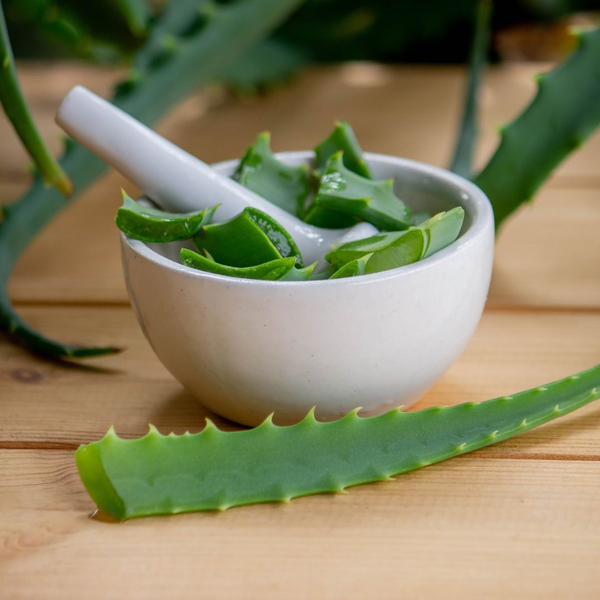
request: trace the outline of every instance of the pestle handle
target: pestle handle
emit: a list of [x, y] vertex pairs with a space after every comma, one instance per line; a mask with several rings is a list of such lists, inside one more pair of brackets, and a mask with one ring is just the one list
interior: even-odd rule
[[[66, 133], [120, 172], [165, 210], [173, 212], [191, 212], [219, 204], [216, 221], [225, 221], [240, 213], [244, 208], [251, 206], [266, 212], [288, 230], [296, 242], [307, 264], [322, 257], [341, 236], [356, 237], [352, 230], [330, 230], [314, 227], [305, 223], [231, 179], [218, 173], [208, 165], [167, 140], [120, 109], [81, 86], [76, 86], [64, 98], [57, 112], [56, 121]], [[371, 235], [378, 230], [362, 223], [356, 232], [363, 238], [371, 227]]]

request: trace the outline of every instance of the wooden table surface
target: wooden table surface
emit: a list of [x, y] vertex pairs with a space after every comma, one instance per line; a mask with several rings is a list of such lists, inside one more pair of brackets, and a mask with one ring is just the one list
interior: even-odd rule
[[[112, 423], [123, 437], [144, 435], [150, 421], [163, 433], [201, 430], [206, 412], [161, 366], [144, 339], [127, 302], [113, 216], [120, 202], [119, 188], [136, 189], [113, 173], [92, 187], [42, 234], [19, 262], [10, 290], [22, 316], [46, 333], [72, 342], [122, 344], [128, 348], [122, 355], [88, 361], [82, 366], [46, 362], [0, 339], [0, 597], [5, 598], [365, 598], [600, 598], [600, 405], [593, 405], [530, 433], [483, 450], [399, 477], [396, 481], [353, 488], [348, 495], [308, 497], [285, 505], [259, 505], [225, 511], [143, 519], [117, 524], [89, 519], [95, 507], [79, 480], [72, 455], [78, 444], [100, 438]], [[555, 380], [600, 362], [600, 135], [560, 167], [531, 207], [524, 208], [500, 233], [490, 299], [478, 331], [462, 357], [417, 407], [482, 400]], [[364, 148], [444, 165], [450, 155], [465, 74], [458, 68], [349, 66], [314, 69], [266, 97], [237, 100], [212, 89], [185, 102], [158, 129], [183, 147], [209, 161], [238, 157], [259, 130], [271, 129], [275, 149], [311, 148], [338, 117], [352, 122]], [[106, 94], [116, 74], [64, 65], [22, 67], [24, 86], [46, 138], [58, 144], [53, 114], [62, 96], [77, 82]], [[494, 127], [516, 114], [533, 93], [532, 75], [539, 67], [506, 65], [490, 72], [483, 93], [483, 136], [479, 156], [483, 160], [497, 142]], [[5, 121], [0, 119], [0, 203], [13, 201], [27, 186], [26, 157]]]

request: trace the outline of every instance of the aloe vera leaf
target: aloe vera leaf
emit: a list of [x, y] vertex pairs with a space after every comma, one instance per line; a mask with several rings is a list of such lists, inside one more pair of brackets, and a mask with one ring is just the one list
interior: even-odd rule
[[338, 121], [329, 137], [319, 144], [314, 148], [317, 164], [317, 171], [324, 171], [328, 162], [333, 155], [340, 151], [343, 151], [343, 163], [347, 169], [365, 178], [372, 179], [372, 175], [368, 165], [364, 159], [362, 150], [352, 128], [348, 122]]
[[256, 208], [246, 207], [242, 212], [226, 222], [204, 226], [193, 238], [195, 244], [198, 249], [208, 255], [216, 262], [233, 267], [250, 267], [281, 258], [294, 257], [300, 267], [302, 266], [300, 252], [289, 234], [272, 218]]
[[386, 269], [394, 268], [415, 262], [421, 259], [427, 248], [428, 243], [427, 234], [423, 229], [413, 228], [404, 231], [383, 233], [377, 234], [371, 237], [343, 244], [328, 253], [325, 257], [334, 269], [338, 270], [348, 263], [370, 254], [373, 255], [369, 262], [373, 261], [376, 255], [381, 255], [379, 259], [372, 264], [380, 266], [386, 265]]
[[334, 210], [329, 209], [323, 206], [318, 206], [313, 199], [310, 204], [304, 211], [301, 217], [303, 221], [314, 226], [329, 229], [341, 229], [350, 227], [356, 224], [359, 220], [357, 217]]
[[[331, 134], [314, 149], [316, 157], [317, 167], [314, 174], [320, 179], [324, 172], [328, 161], [337, 151], [343, 151], [343, 163], [350, 170], [357, 174], [370, 179], [372, 176], [354, 132], [349, 123], [337, 121]], [[315, 226], [326, 228], [343, 228], [350, 227], [359, 220], [355, 217], [319, 205], [313, 200], [301, 216], [304, 221]]]
[[247, 94], [266, 90], [289, 80], [296, 72], [309, 63], [311, 57], [302, 49], [272, 38], [264, 40], [248, 51], [219, 76], [219, 81], [235, 91]]
[[[172, 106], [184, 98], [200, 84], [212, 80], [237, 58], [267, 35], [300, 4], [302, 0], [238, 0], [225, 6], [214, 5], [211, 11], [200, 14], [200, 7], [208, 4], [200, 0], [172, 0], [167, 7], [164, 15], [153, 28], [148, 41], [136, 56], [133, 74], [115, 90], [115, 104], [146, 124], [154, 123]], [[40, 180], [36, 180], [20, 200], [4, 208], [4, 218], [0, 225], [0, 331], [12, 334], [12, 338], [40, 354], [61, 358], [79, 358], [119, 351], [116, 347], [92, 348], [65, 344], [44, 336], [26, 323], [14, 310], [8, 295], [8, 281], [14, 265], [27, 246], [52, 218], [69, 204], [59, 192], [53, 189], [46, 189]], [[76, 186], [70, 201], [105, 172], [107, 167], [100, 159], [77, 143], [69, 142], [60, 164]], [[165, 51], [163, 42], [174, 38], [182, 41], [162, 59], [160, 53]], [[191, 18], [194, 14], [199, 18], [195, 21]]]
[[370, 253], [347, 263], [333, 273], [328, 279], [335, 279], [359, 276], [366, 274], [366, 267], [369, 260], [374, 254]]
[[310, 190], [307, 175], [307, 167], [303, 165], [294, 167], [283, 163], [274, 156], [270, 147], [270, 132], [264, 132], [258, 135], [254, 144], [247, 149], [234, 176], [237, 181], [257, 194], [290, 213], [294, 215], [301, 214]]
[[150, 13], [149, 4], [144, 0], [109, 0], [118, 10], [125, 20], [132, 33], [137, 36], [142, 36], [147, 30], [147, 24], [150, 17]]
[[520, 393], [479, 403], [467, 403], [451, 407], [437, 407], [409, 413], [393, 410], [377, 417], [360, 418], [356, 409], [340, 420], [327, 423], [316, 421], [313, 410], [297, 426], [277, 427], [268, 417], [258, 428], [232, 432], [221, 431], [209, 420], [201, 433], [163, 436], [152, 425], [147, 436], [134, 440], [118, 438], [112, 427], [102, 440], [80, 446], [74, 457], [84, 486], [99, 507], [119, 520], [149, 515], [225, 509], [234, 506], [265, 502], [276, 502], [313, 494], [344, 491], [347, 487], [383, 480], [502, 441], [578, 409], [600, 397], [600, 369], [599, 365], [576, 375]]
[[454, 242], [459, 236], [464, 220], [465, 212], [462, 207], [456, 207], [448, 211], [440, 213], [420, 224], [418, 228], [427, 230], [428, 234], [428, 244], [425, 252], [422, 258], [430, 256]]
[[36, 165], [45, 183], [54, 186], [65, 196], [69, 196], [73, 190], [73, 184], [66, 173], [47, 147], [36, 126], [24, 96], [18, 79], [2, 6], [0, 1], [0, 100], [7, 116], [24, 146]]
[[306, 281], [313, 278], [312, 276], [318, 262], [312, 264], [305, 267], [301, 268], [294, 267], [279, 280], [283, 281]]
[[115, 221], [120, 230], [128, 236], [137, 240], [150, 243], [157, 243], [172, 242], [190, 238], [197, 234], [202, 226], [209, 224], [218, 206], [211, 207], [198, 212], [182, 213], [170, 213], [140, 204], [128, 196], [125, 191], [122, 191], [124, 205], [118, 209]]
[[442, 212], [417, 226], [405, 231], [381, 233], [371, 237], [341, 245], [327, 254], [326, 258], [334, 268], [341, 269], [346, 265], [367, 255], [371, 256], [364, 265], [364, 273], [369, 274], [389, 270], [414, 263], [427, 257], [442, 249], [455, 241], [460, 233], [464, 218], [464, 208], [456, 207], [450, 211]]
[[417, 213], [414, 213], [411, 218], [411, 224], [414, 226], [418, 226], [424, 222], [432, 218], [431, 214], [427, 212], [421, 212]]
[[501, 142], [491, 159], [474, 181], [488, 196], [493, 206], [497, 229], [507, 217], [523, 203], [531, 199], [539, 187], [554, 169], [570, 152], [579, 147], [600, 123], [600, 28], [592, 31], [578, 33], [579, 47], [565, 62], [552, 72], [537, 77], [538, 91], [532, 102], [515, 120], [501, 130]]
[[474, 150], [478, 134], [478, 95], [483, 74], [487, 61], [487, 53], [489, 42], [492, 11], [492, 0], [479, 0], [476, 9], [474, 33], [471, 50], [468, 81], [462, 118], [457, 141], [450, 169], [461, 176], [469, 178], [472, 176], [472, 167]]
[[181, 251], [181, 260], [184, 265], [198, 270], [232, 277], [250, 279], [273, 280], [280, 280], [291, 271], [294, 269], [295, 261], [294, 257], [275, 259], [258, 265], [246, 267], [234, 267], [217, 263], [210, 259], [204, 257], [193, 251], [183, 248]]
[[368, 179], [356, 174], [345, 167], [343, 163], [343, 153], [340, 151], [332, 156], [328, 162], [325, 174], [322, 176], [315, 200], [316, 205], [361, 218], [377, 227], [390, 230], [407, 229], [411, 224], [411, 210], [393, 193], [393, 179], [376, 181]]

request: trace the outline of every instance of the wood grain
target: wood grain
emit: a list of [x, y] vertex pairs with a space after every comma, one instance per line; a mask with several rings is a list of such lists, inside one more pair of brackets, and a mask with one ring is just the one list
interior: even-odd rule
[[[199, 431], [209, 413], [171, 378], [147, 345], [127, 304], [113, 219], [121, 185], [136, 191], [114, 173], [94, 185], [35, 241], [16, 269], [10, 291], [25, 319], [46, 333], [76, 343], [121, 343], [125, 353], [76, 365], [44, 361], [0, 338], [0, 597], [13, 599], [196, 598], [293, 599], [504, 598], [596, 600], [600, 595], [600, 403], [501, 444], [400, 477], [394, 482], [354, 488], [348, 495], [311, 497], [283, 505], [252, 506], [219, 513], [135, 520], [121, 525], [89, 518], [94, 508], [76, 473], [72, 452], [81, 443], [100, 438], [112, 423], [125, 438], [143, 435], [151, 421], [163, 432]], [[594, 365], [600, 354], [600, 173], [600, 134], [559, 169], [531, 207], [524, 208], [500, 233], [488, 309], [466, 353], [414, 409], [485, 399], [540, 385]], [[239, 155], [260, 129], [272, 129], [275, 149], [311, 147], [337, 117], [351, 120], [366, 150], [398, 154], [441, 165], [448, 163], [465, 73], [453, 67], [387, 67], [353, 64], [311, 70], [267, 96], [238, 100], [213, 89], [187, 100], [160, 125], [160, 132], [210, 162]], [[61, 64], [22, 67], [25, 90], [46, 138], [59, 148], [53, 114], [62, 96], [77, 82], [105, 95], [119, 73]], [[507, 65], [491, 70], [483, 91], [483, 135], [477, 159], [482, 162], [498, 140], [492, 128], [516, 115], [535, 91], [532, 76], [540, 67]], [[26, 157], [5, 121], [0, 121], [0, 204], [14, 200], [27, 186]], [[233, 429], [236, 425], [210, 415], [222, 428]]]
[[[452, 68], [379, 67], [374, 65], [349, 65], [309, 71], [289, 87], [278, 90], [264, 98], [240, 100], [207, 92], [182, 104], [159, 128], [167, 137], [210, 162], [241, 155], [244, 147], [260, 129], [272, 129], [275, 149], [311, 147], [336, 117], [351, 120], [365, 148], [402, 155], [442, 165], [451, 151], [451, 142], [462, 82], [462, 71]], [[489, 306], [600, 308], [600, 287], [600, 181], [596, 164], [600, 151], [600, 136], [596, 136], [586, 147], [566, 162], [532, 206], [526, 207], [501, 230]], [[135, 196], [136, 189], [114, 173], [86, 191], [81, 200], [62, 213], [28, 250], [15, 272], [10, 291], [16, 302], [127, 303], [126, 293], [121, 274], [117, 232], [112, 219], [120, 202], [119, 188], [124, 187]], [[483, 92], [482, 139], [480, 157], [489, 154], [497, 141], [491, 125], [510, 119], [533, 92], [534, 86], [531, 76], [539, 67], [503, 67], [493, 71]], [[61, 76], [52, 78], [35, 66], [23, 69], [25, 88], [32, 88], [31, 101], [41, 122], [52, 134], [54, 110], [65, 92], [85, 73], [83, 82], [99, 93], [107, 94], [113, 74], [104, 71], [96, 77], [74, 67], [60, 71]], [[4, 122], [0, 120], [0, 176], [0, 203], [12, 202], [26, 187], [25, 178], [15, 178], [16, 163], [25, 164], [23, 154]], [[367, 109], [377, 103], [378, 112]], [[440, 104], [440, 94], [449, 100]], [[35, 91], [43, 86], [44, 94]]]
[[[29, 307], [22, 311], [25, 318], [46, 333], [80, 343], [118, 343], [128, 348], [122, 355], [87, 361], [84, 367], [51, 363], [31, 357], [22, 350], [6, 343], [0, 344], [0, 386], [5, 417], [0, 423], [0, 447], [15, 448], [26, 447], [75, 448], [81, 443], [100, 438], [112, 424], [120, 435], [131, 437], [143, 435], [151, 422], [164, 433], [201, 430], [206, 416], [214, 417], [175, 382], [154, 356], [129, 309], [116, 307]], [[600, 338], [589, 333], [600, 329], [600, 314], [504, 311], [485, 313], [479, 328], [464, 355], [415, 408], [482, 400], [538, 386], [594, 365], [600, 354]], [[484, 451], [485, 455], [506, 455], [600, 457], [600, 407], [592, 405], [557, 422]], [[216, 417], [222, 427], [234, 426]]]
[[77, 478], [71, 452], [0, 451], [0, 481], [12, 481], [11, 488], [0, 488], [0, 582], [5, 598], [79, 599], [84, 589], [86, 598], [126, 597], [145, 598], [390, 598], [524, 598], [545, 600], [555, 598], [596, 599], [600, 593], [597, 565], [600, 555], [600, 462], [576, 462], [456, 459], [399, 477], [395, 482], [357, 487], [346, 495], [311, 497], [294, 501], [288, 505], [259, 505], [210, 513], [132, 521], [119, 525], [88, 519], [94, 508]]

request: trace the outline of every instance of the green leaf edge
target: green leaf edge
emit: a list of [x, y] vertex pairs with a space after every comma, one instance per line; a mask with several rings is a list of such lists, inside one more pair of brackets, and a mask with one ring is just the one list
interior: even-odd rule
[[[297, 425], [282, 427], [274, 425], [270, 416], [258, 427], [246, 431], [223, 432], [207, 419], [207, 425], [201, 433], [163, 436], [152, 426], [146, 436], [133, 440], [120, 439], [111, 428], [103, 439], [80, 446], [75, 455], [78, 472], [87, 491], [100, 508], [119, 520], [148, 515], [225, 509], [246, 504], [283, 501], [311, 494], [344, 491], [347, 487], [383, 480], [502, 441], [571, 412], [600, 397], [600, 364], [588, 370], [537, 388], [479, 403], [470, 402], [451, 407], [436, 407], [408, 413], [395, 409], [376, 417], [359, 418], [357, 408], [341, 419], [328, 423], [316, 421], [313, 410]], [[205, 460], [203, 472], [187, 471], [194, 460]], [[130, 502], [117, 488], [132, 484], [128, 492], [134, 500]], [[223, 463], [220, 457], [235, 461], [237, 466]], [[194, 500], [189, 499], [190, 486], [194, 486]], [[115, 469], [119, 474], [114, 481], [110, 474]], [[246, 472], [247, 467], [256, 469], [256, 474]], [[403, 456], [396, 456], [398, 448], [403, 448]], [[131, 472], [131, 464], [141, 468]], [[184, 496], [188, 505], [179, 504]], [[168, 479], [176, 472], [177, 480]]]

